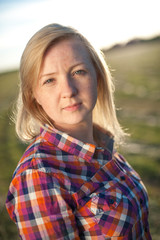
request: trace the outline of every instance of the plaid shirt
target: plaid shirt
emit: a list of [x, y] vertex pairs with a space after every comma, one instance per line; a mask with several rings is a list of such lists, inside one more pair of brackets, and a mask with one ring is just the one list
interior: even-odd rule
[[31, 145], [27, 148], [14, 173], [7, 197], [6, 206], [11, 218], [17, 225], [21, 239], [35, 240], [44, 239], [63, 239], [67, 240], [72, 239], [86, 239], [101, 240], [108, 239], [121, 240], [134, 240], [151, 239], [148, 222], [148, 200], [145, 188], [139, 176], [125, 160], [122, 156], [117, 153], [112, 151], [113, 145], [113, 140], [106, 135], [106, 147], [102, 148], [89, 144], [84, 143], [70, 136], [55, 129], [51, 132], [43, 129], [40, 134]]

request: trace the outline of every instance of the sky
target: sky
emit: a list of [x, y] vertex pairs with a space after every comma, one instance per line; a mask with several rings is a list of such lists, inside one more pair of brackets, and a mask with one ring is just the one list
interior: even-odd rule
[[146, 38], [160, 35], [160, 16], [159, 12], [160, 6], [160, 0], [0, 0], [0, 72], [17, 68], [18, 68], [21, 56], [25, 46], [34, 33], [44, 26], [51, 23], [58, 23], [71, 26], [76, 28], [90, 40], [93, 45], [99, 48], [109, 47], [117, 43], [126, 42], [134, 38], [141, 37]]

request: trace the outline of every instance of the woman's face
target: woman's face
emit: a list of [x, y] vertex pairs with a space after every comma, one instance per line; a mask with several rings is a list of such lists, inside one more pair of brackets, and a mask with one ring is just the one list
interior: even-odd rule
[[92, 111], [96, 103], [97, 97], [97, 75], [89, 55], [86, 49], [81, 41], [77, 39], [67, 39], [61, 41], [48, 50], [44, 58], [41, 70], [39, 79], [35, 91], [35, 97], [37, 101], [41, 106], [46, 113], [53, 121], [54, 126], [60, 129], [64, 129], [68, 126], [75, 125], [79, 124], [83, 122], [90, 124], [92, 123]]

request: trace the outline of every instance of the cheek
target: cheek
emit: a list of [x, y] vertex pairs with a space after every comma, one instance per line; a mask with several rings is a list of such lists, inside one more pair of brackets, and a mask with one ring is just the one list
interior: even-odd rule
[[34, 92], [34, 97], [36, 101], [39, 105], [42, 105], [41, 95], [39, 90], [36, 89]]
[[47, 92], [46, 94], [45, 92], [41, 90], [42, 91], [35, 92], [35, 94], [34, 95], [36, 100], [39, 104], [40, 105], [43, 107], [47, 106], [50, 101], [52, 100], [49, 93]]
[[41, 106], [42, 106], [41, 101], [39, 97], [35, 96], [35, 99], [37, 103]]
[[95, 98], [97, 98], [97, 80], [98, 79], [94, 78], [90, 85], [90, 94]]
[[87, 87], [82, 89], [82, 90], [85, 95], [86, 98], [88, 103], [91, 105], [95, 105], [95, 104], [97, 100], [97, 82], [96, 80], [91, 82], [89, 82], [91, 83], [87, 85], [89, 86], [85, 86]]
[[95, 104], [97, 100], [97, 87], [95, 85], [93, 89], [92, 88], [92, 92], [91, 95], [92, 93], [92, 98], [93, 104]]

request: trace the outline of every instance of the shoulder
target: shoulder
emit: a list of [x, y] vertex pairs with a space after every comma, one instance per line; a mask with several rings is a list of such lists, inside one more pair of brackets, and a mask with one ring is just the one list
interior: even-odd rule
[[38, 136], [26, 149], [19, 162], [14, 172], [13, 177], [14, 178], [20, 175], [24, 175], [26, 171], [27, 172], [30, 172], [34, 170], [35, 171], [36, 170], [40, 172], [44, 172], [48, 173], [53, 171], [54, 167], [54, 165], [53, 163], [57, 160], [58, 156], [63, 154], [59, 152], [62, 151], [53, 144], [51, 144], [45, 140], [45, 139], [40, 136]]
[[40, 205], [46, 202], [48, 204], [57, 196], [64, 193], [65, 196], [68, 196], [70, 194], [66, 190], [64, 185], [61, 181], [60, 176], [59, 178], [57, 174], [52, 174], [48, 173], [45, 171], [33, 169], [26, 169], [25, 171], [21, 173], [16, 175], [12, 180], [11, 185], [10, 183], [8, 194], [7, 193], [6, 206], [7, 210], [10, 216], [13, 221], [17, 222], [17, 217], [16, 217], [21, 211], [22, 215], [26, 212], [26, 208], [29, 204], [33, 207], [37, 206], [38, 203]]
[[113, 156], [113, 158], [116, 162], [119, 168], [129, 176], [134, 178], [139, 181], [141, 180], [140, 176], [129, 163], [125, 158], [123, 155], [116, 151], [114, 151]]

